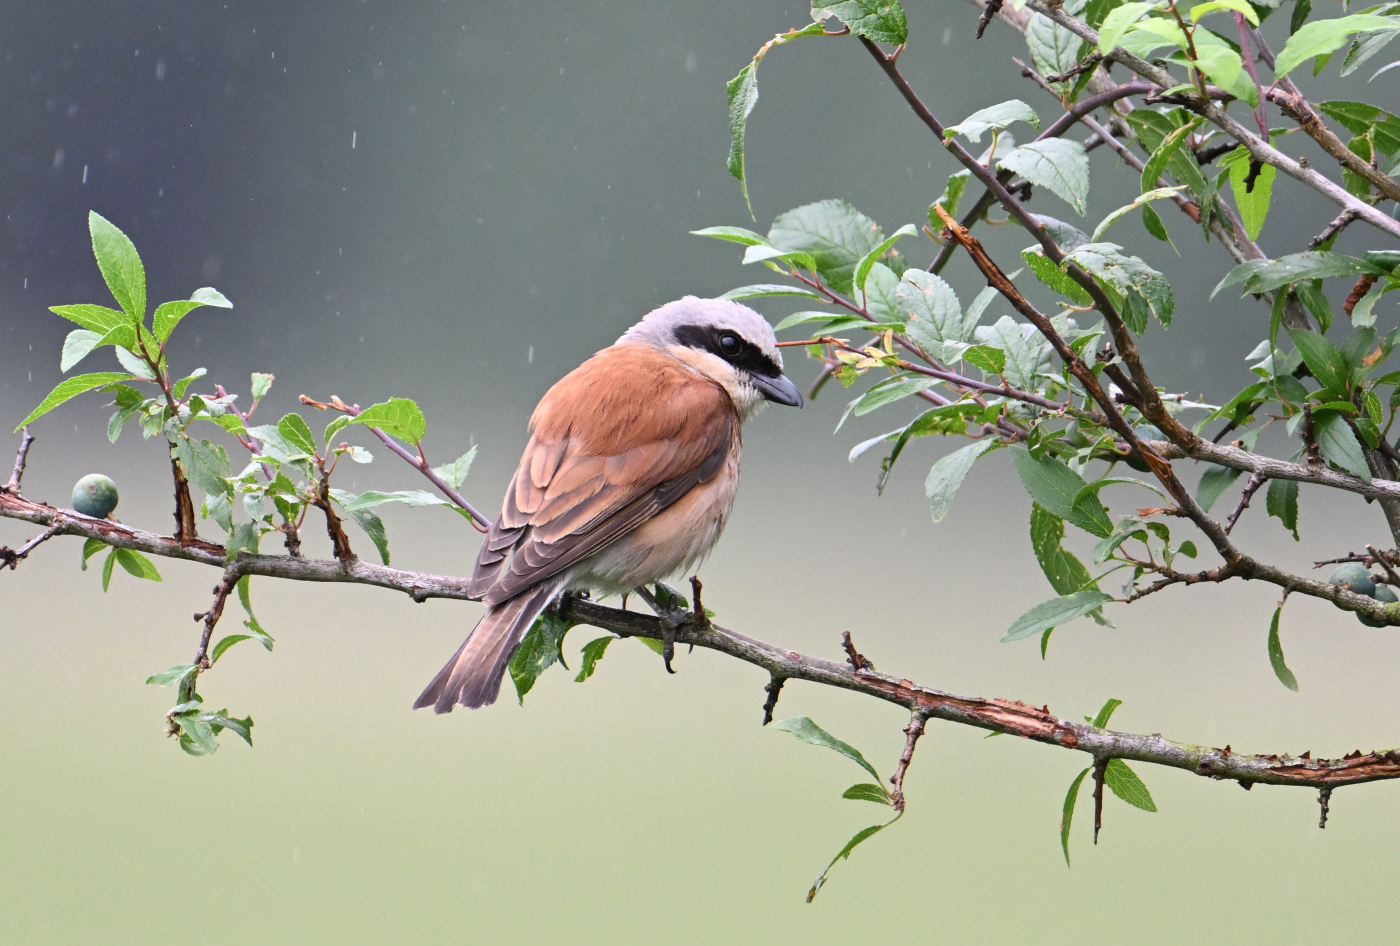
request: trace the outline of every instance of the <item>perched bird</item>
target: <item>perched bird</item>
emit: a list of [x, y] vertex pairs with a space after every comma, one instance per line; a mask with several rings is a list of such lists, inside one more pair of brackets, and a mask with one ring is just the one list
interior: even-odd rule
[[756, 311], [732, 301], [686, 297], [652, 311], [617, 340], [557, 382], [542, 398], [530, 421], [531, 435], [497, 517], [478, 554], [471, 589], [489, 608], [469, 637], [418, 698], [413, 708], [431, 706], [441, 714], [459, 705], [476, 708], [495, 702], [509, 661], [537, 616], [566, 590], [620, 594], [694, 567], [709, 553], [721, 534], [734, 502], [740, 470], [741, 428], [768, 401], [801, 407], [802, 396], [784, 373], [773, 329]]

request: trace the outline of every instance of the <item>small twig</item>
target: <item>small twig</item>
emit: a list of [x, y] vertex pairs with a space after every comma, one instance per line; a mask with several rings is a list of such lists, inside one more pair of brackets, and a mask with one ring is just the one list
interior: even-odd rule
[[[419, 446], [419, 455], [415, 456], [399, 444], [389, 435], [377, 427], [366, 425], [371, 433], [379, 439], [392, 451], [418, 470], [458, 507], [469, 513], [473, 527], [485, 534], [493, 524], [491, 520], [483, 515], [456, 490], [450, 487], [428, 464]], [[316, 401], [302, 394], [299, 402], [322, 410], [333, 409], [339, 410], [353, 417], [362, 413], [358, 405], [348, 405], [334, 395], [329, 403]]]
[[978, 21], [975, 38], [981, 39], [987, 27], [991, 21], [1000, 11], [1003, 4], [1003, 0], [987, 0], [985, 7]]
[[692, 623], [702, 629], [707, 628], [709, 624], [709, 619], [705, 611], [701, 598], [703, 585], [697, 574], [690, 577], [690, 583], [692, 587], [693, 597]]
[[1311, 239], [1308, 244], [1308, 251], [1316, 250], [1337, 235], [1351, 223], [1357, 219], [1358, 215], [1353, 209], [1345, 209], [1327, 225], [1321, 233]]
[[1396, 586], [1400, 586], [1400, 575], [1387, 558], [1378, 551], [1371, 545], [1367, 545], [1366, 547], [1372, 558], [1373, 562], [1380, 565], [1390, 580], [1389, 583]]
[[1330, 802], [1333, 789], [1331, 786], [1320, 788], [1319, 793], [1320, 816], [1319, 825], [1319, 829], [1325, 829], [1330, 810]]
[[1103, 55], [1096, 50], [1092, 52], [1068, 70], [1059, 74], [1050, 75], [1045, 77], [1047, 82], [1056, 83], [1066, 82], [1085, 72], [1092, 70], [1102, 61]]
[[27, 542], [17, 549], [12, 550], [4, 546], [0, 546], [0, 569], [7, 567], [14, 570], [19, 562], [26, 558], [31, 551], [41, 543], [58, 534], [61, 530], [61, 525], [53, 525], [45, 532]]
[[221, 582], [213, 589], [214, 599], [210, 609], [206, 612], [195, 614], [193, 619], [204, 622], [199, 646], [193, 663], [202, 670], [209, 668], [208, 651], [214, 628], [221, 617], [227, 599], [243, 575], [239, 565], [235, 560], [226, 567]]
[[786, 678], [775, 673], [771, 675], [770, 682], [763, 687], [768, 696], [762, 708], [764, 714], [763, 723], [764, 727], [773, 721], [773, 713], [776, 708]]
[[894, 809], [898, 812], [905, 811], [905, 798], [903, 790], [904, 779], [912, 759], [917, 741], [924, 734], [926, 716], [917, 712], [912, 715], [909, 725], [903, 730], [906, 735], [906, 743], [891, 781], [894, 788], [892, 795]]
[[1101, 823], [1103, 803], [1103, 794], [1106, 777], [1107, 757], [1096, 757], [1093, 768], [1094, 790], [1093, 794], [1094, 806], [1094, 837], [1093, 842], [1096, 846], [1101, 827]]
[[847, 663], [851, 665], [856, 672], [868, 670], [874, 670], [873, 664], [865, 657], [856, 650], [849, 631], [842, 631], [842, 640], [843, 648], [847, 655]]
[[13, 471], [6, 485], [0, 488], [0, 490], [17, 495], [20, 493], [21, 481], [26, 466], [29, 449], [36, 438], [30, 432], [26, 425], [22, 430], [22, 441], [17, 453]]
[[1231, 532], [1241, 515], [1249, 506], [1254, 495], [1264, 484], [1269, 479], [1256, 471], [1251, 476], [1236, 507], [1226, 520], [1225, 531], [1227, 535]]
[[1326, 560], [1314, 561], [1314, 569], [1331, 564], [1351, 563], [1353, 562], [1362, 564], [1368, 567], [1381, 561], [1391, 562], [1400, 561], [1400, 549], [1378, 554], [1380, 556], [1355, 553], [1350, 553], [1338, 558]]
[[1304, 409], [1305, 416], [1302, 434], [1306, 449], [1306, 461], [1308, 466], [1315, 468], [1321, 468], [1325, 465], [1320, 453], [1320, 448], [1315, 438], [1314, 423], [1314, 417], [1311, 404], [1305, 404]]
[[348, 564], [356, 559], [340, 519], [333, 507], [329, 492], [329, 476], [323, 473], [313, 499], [313, 504], [320, 508], [325, 516], [328, 536], [332, 540], [334, 555], [337, 560]]

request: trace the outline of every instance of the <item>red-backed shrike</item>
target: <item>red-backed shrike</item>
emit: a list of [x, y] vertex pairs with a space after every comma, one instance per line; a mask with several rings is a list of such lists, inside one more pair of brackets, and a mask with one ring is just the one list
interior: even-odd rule
[[715, 545], [731, 511], [740, 475], [741, 427], [768, 401], [801, 407], [802, 397], [783, 371], [772, 327], [754, 310], [732, 301], [686, 297], [654, 310], [617, 340], [552, 386], [530, 418], [531, 435], [496, 520], [478, 555], [471, 589], [489, 608], [474, 630], [414, 704], [444, 714], [458, 704], [475, 709], [495, 701], [510, 659], [537, 616], [565, 591], [621, 594], [695, 567]]

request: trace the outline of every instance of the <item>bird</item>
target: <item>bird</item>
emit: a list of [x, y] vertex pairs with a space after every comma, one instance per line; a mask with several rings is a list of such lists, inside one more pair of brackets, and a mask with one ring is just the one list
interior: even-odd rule
[[565, 593], [623, 594], [696, 567], [716, 544], [732, 510], [739, 479], [743, 426], [769, 402], [801, 408], [802, 396], [786, 374], [773, 329], [759, 313], [735, 301], [688, 296], [653, 309], [615, 341], [551, 386], [531, 415], [528, 441], [502, 503], [502, 510], [483, 541], [468, 588], [469, 597], [483, 601], [488, 609], [467, 639], [417, 699], [414, 709], [431, 706], [441, 715], [459, 705], [475, 709], [494, 703], [511, 658], [538, 616]]

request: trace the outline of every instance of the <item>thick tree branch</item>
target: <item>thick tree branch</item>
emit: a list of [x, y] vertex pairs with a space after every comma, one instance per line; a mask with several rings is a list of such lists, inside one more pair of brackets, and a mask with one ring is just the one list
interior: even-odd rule
[[[713, 624], [701, 628], [690, 622], [673, 629], [663, 618], [600, 605], [572, 595], [561, 604], [561, 616], [571, 622], [586, 623], [624, 637], [634, 636], [662, 640], [669, 632], [676, 642], [713, 650], [765, 669], [770, 677], [769, 704], [776, 702], [777, 681], [800, 680], [855, 692], [901, 706], [911, 713], [1085, 752], [1097, 759], [1116, 758], [1183, 769], [1209, 778], [1318, 788], [1400, 778], [1400, 749], [1350, 755], [1336, 760], [1269, 755], [1248, 755], [1167, 740], [1156, 734], [1140, 735], [1095, 728], [1013, 700], [959, 696], [893, 676], [781, 648]], [[403, 592], [418, 601], [433, 597], [469, 600], [467, 579], [376, 566], [357, 560], [349, 563], [241, 553], [236, 562], [238, 573], [307, 581], [367, 584]], [[200, 541], [183, 547], [174, 537], [149, 534], [112, 521], [94, 519], [4, 493], [0, 495], [0, 516], [56, 527], [56, 533], [95, 538], [117, 547], [226, 569], [229, 565], [221, 548]], [[1344, 608], [1352, 600], [1371, 601], [1326, 585]]]

